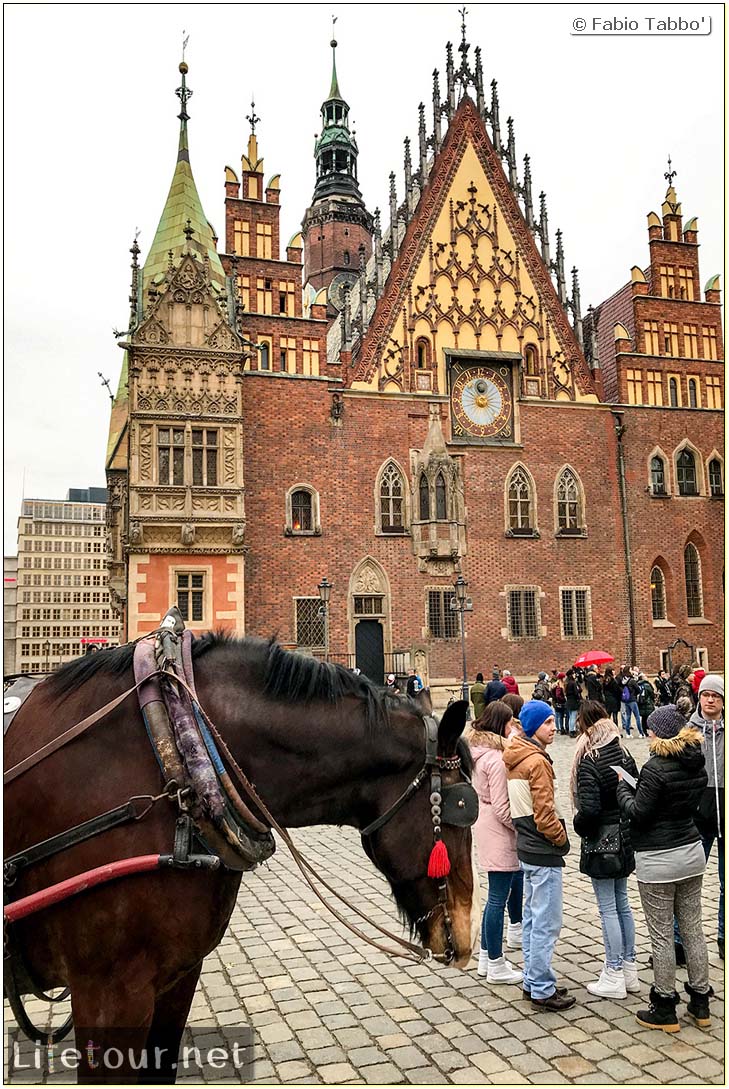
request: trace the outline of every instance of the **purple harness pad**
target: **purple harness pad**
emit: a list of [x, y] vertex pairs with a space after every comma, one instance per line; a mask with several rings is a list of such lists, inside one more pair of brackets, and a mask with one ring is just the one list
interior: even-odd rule
[[135, 683], [142, 685], [138, 690], [139, 704], [142, 712], [150, 702], [161, 701], [162, 697], [158, 677], [151, 677], [146, 683], [142, 684], [146, 677], [155, 672], [157, 668], [154, 650], [154, 643], [146, 638], [138, 643], [135, 648], [133, 662]]
[[[205, 811], [215, 823], [224, 815], [224, 800], [219, 781], [198, 726], [190, 698], [186, 692], [174, 685], [174, 672], [168, 672], [169, 680], [164, 681], [158, 676], [149, 676], [157, 670], [154, 640], [144, 639], [137, 644], [134, 655], [134, 668], [135, 682], [139, 684], [149, 678], [138, 690], [140, 707], [142, 711], [152, 702], [163, 702], [167, 710], [178, 751], [181, 756], [191, 784]], [[182, 643], [182, 655], [186, 681], [193, 690], [191, 656], [191, 633], [184, 631]]]

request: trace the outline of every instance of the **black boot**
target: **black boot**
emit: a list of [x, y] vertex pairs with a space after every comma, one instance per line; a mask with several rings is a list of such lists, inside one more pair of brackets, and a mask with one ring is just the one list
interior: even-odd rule
[[678, 1032], [680, 1028], [676, 1013], [676, 1006], [679, 1000], [679, 995], [675, 992], [670, 996], [660, 995], [652, 985], [650, 992], [650, 1005], [648, 1010], [639, 1010], [636, 1015], [636, 1020], [641, 1026], [652, 1029], [659, 1029], [666, 1032]]
[[697, 991], [687, 983], [683, 985], [686, 993], [690, 996], [686, 1011], [690, 1018], [694, 1021], [697, 1026], [704, 1028], [710, 1027], [711, 1021], [709, 1003], [710, 998], [714, 995], [713, 989], [709, 987], [708, 991], [703, 993]]

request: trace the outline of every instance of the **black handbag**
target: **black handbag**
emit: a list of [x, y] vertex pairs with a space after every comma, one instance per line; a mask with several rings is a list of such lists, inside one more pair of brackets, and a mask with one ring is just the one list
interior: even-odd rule
[[616, 823], [603, 826], [594, 837], [585, 837], [583, 841], [583, 849], [586, 855], [620, 856], [623, 848], [622, 834], [620, 824]]

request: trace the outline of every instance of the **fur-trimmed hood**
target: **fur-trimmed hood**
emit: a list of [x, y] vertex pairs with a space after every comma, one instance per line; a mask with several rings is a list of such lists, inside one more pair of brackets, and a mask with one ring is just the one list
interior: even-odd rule
[[702, 746], [702, 737], [693, 727], [686, 725], [674, 738], [667, 738], [653, 737], [649, 743], [649, 752], [654, 756], [677, 759], [687, 767], [699, 768], [704, 766], [705, 761]]
[[506, 744], [506, 739], [487, 730], [474, 730], [472, 726], [468, 726], [463, 735], [465, 740], [473, 752], [477, 755], [479, 750], [494, 749], [503, 751]]

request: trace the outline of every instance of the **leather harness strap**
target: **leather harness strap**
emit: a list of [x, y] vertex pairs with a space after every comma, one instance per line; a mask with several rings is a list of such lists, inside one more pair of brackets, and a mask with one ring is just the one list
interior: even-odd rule
[[4, 863], [4, 874], [6, 886], [13, 883], [20, 871], [99, 834], [125, 823], [141, 820], [150, 810], [157, 800], [169, 796], [166, 792], [157, 796], [146, 795], [132, 798], [124, 804], [90, 819], [30, 847], [6, 859]]
[[32, 754], [9, 769], [4, 773], [3, 782], [5, 786], [50, 755], [87, 730], [110, 713], [150, 678], [146, 677], [144, 681], [134, 685], [108, 703]]

